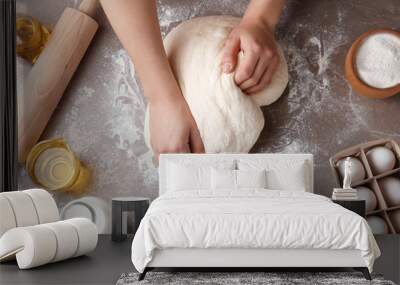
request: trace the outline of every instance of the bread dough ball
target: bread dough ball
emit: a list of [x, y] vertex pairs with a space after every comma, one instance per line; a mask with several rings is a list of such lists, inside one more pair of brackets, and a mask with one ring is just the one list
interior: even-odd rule
[[392, 170], [395, 166], [396, 162], [396, 158], [393, 152], [389, 149], [385, 147], [381, 146], [373, 148], [372, 149], [368, 151], [366, 155], [371, 168], [372, 172], [376, 175]]
[[[270, 104], [277, 100], [285, 89], [288, 79], [287, 66], [281, 50], [279, 48], [280, 65], [270, 85], [260, 92], [252, 96], [246, 96], [234, 82], [234, 73], [224, 74], [221, 70], [221, 59], [224, 42], [232, 29], [240, 22], [240, 18], [225, 16], [211, 16], [192, 19], [181, 23], [167, 35], [164, 41], [166, 52], [174, 74], [180, 86], [182, 93], [188, 104], [197, 125], [207, 153], [234, 152], [249, 152], [257, 140], [264, 126], [264, 116], [259, 106]], [[150, 148], [149, 115], [149, 109], [146, 113], [145, 132], [146, 143]]]

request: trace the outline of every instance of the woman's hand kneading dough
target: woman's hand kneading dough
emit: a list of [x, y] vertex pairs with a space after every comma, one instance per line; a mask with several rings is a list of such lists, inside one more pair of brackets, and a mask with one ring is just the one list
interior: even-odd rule
[[149, 104], [150, 120], [150, 130], [151, 144], [155, 157], [158, 157], [160, 153], [204, 153], [204, 147], [198, 129], [187, 104], [182, 95], [179, 91], [176, 96], [158, 96], [156, 100], [150, 100]]
[[[204, 146], [197, 127], [190, 110], [181, 92], [168, 60], [163, 44], [157, 16], [156, 0], [143, 0], [139, 1], [125, 0], [112, 1], [106, 0], [100, 0], [104, 10], [108, 17], [118, 37], [132, 59], [141, 82], [145, 95], [149, 102], [151, 143], [156, 159], [160, 153], [173, 152], [204, 152]], [[233, 72], [240, 49], [244, 52], [243, 64], [239, 63], [235, 80], [245, 92], [251, 93], [261, 89], [270, 79], [277, 65], [276, 49], [274, 48], [272, 32], [268, 32], [263, 27], [274, 27], [279, 18], [284, 0], [252, 0], [239, 27], [233, 31], [227, 49], [231, 48], [229, 54], [232, 60], [231, 67]]]
[[204, 147], [195, 122], [170, 67], [163, 45], [160, 29], [157, 19], [156, 1], [152, 0], [141, 1], [121, 0], [116, 1], [100, 0], [103, 8], [120, 40], [132, 59], [140, 79], [145, 95], [148, 100], [151, 119], [150, 124], [151, 142], [155, 158], [158, 159], [160, 153], [200, 152], [204, 152]]
[[226, 41], [223, 50], [221, 63], [223, 72], [228, 73], [234, 72], [234, 79], [236, 84], [246, 94], [251, 95], [260, 91], [269, 84], [279, 64], [279, 57], [274, 36], [274, 30], [280, 16], [284, 1], [280, 0], [252, 0], [239, 26], [233, 29]]

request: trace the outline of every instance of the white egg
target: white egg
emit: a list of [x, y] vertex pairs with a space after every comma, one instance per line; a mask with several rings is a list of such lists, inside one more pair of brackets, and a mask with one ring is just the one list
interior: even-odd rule
[[367, 217], [367, 221], [371, 229], [373, 234], [386, 234], [389, 232], [388, 227], [384, 219], [378, 216], [374, 215], [375, 216], [371, 216]]
[[400, 233], [400, 209], [389, 213], [389, 217], [397, 233]]
[[358, 198], [361, 200], [365, 200], [366, 202], [366, 211], [369, 212], [375, 210], [377, 206], [377, 199], [374, 193], [370, 188], [363, 186], [358, 186], [360, 187], [356, 187], [358, 195]]
[[378, 182], [386, 202], [389, 207], [393, 206], [400, 205], [400, 179], [392, 176], [391, 176], [380, 179], [379, 182]]
[[[351, 171], [351, 175], [350, 173], [352, 183], [360, 181], [364, 179], [366, 174], [364, 167], [360, 160], [354, 157], [350, 157], [351, 167], [350, 166]], [[344, 178], [345, 170], [345, 163], [346, 158], [342, 158], [338, 163], [338, 169], [342, 179]]]
[[373, 148], [372, 149], [368, 151], [366, 155], [372, 171], [374, 175], [380, 174], [393, 169], [395, 167], [396, 163], [396, 158], [393, 152], [389, 149], [385, 147], [381, 146]]

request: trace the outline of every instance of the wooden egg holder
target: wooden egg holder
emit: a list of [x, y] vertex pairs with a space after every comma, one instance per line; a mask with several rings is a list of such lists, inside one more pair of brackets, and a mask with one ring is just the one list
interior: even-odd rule
[[[336, 184], [340, 187], [342, 187], [343, 178], [341, 176], [337, 166], [337, 162], [345, 157], [352, 156], [358, 158], [362, 163], [366, 172], [366, 178], [360, 181], [351, 182], [351, 187], [365, 186], [371, 189], [374, 193], [377, 199], [378, 204], [375, 210], [367, 212], [367, 216], [376, 215], [381, 216], [387, 224], [389, 228], [389, 232], [392, 234], [400, 233], [396, 231], [390, 219], [389, 214], [392, 211], [400, 209], [400, 205], [393, 205], [389, 207], [386, 201], [378, 182], [382, 178], [389, 176], [395, 176], [400, 178], [400, 147], [394, 140], [382, 139], [357, 145], [344, 150], [336, 154], [329, 159], [330, 165], [336, 180]], [[372, 147], [384, 146], [392, 150], [396, 157], [396, 165], [392, 170], [379, 174], [374, 174], [367, 159], [366, 154]]]

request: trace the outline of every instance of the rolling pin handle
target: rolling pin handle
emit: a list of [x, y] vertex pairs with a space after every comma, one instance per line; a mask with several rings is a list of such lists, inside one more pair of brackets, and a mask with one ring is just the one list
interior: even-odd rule
[[96, 14], [96, 12], [98, 4], [98, 0], [83, 0], [79, 6], [78, 10], [93, 18]]

